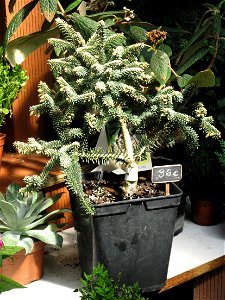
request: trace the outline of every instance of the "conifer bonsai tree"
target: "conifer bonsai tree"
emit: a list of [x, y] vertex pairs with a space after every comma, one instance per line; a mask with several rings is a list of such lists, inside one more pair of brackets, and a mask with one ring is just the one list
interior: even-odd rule
[[[185, 142], [191, 151], [198, 146], [198, 130], [203, 131], [206, 136], [220, 137], [220, 132], [214, 127], [212, 117], [208, 116], [203, 103], [196, 103], [188, 108], [186, 99], [190, 96], [195, 85], [194, 81], [181, 90], [175, 90], [173, 86], [168, 86], [158, 80], [160, 74], [155, 75], [151, 70], [149, 63], [140, 59], [141, 50], [146, 46], [143, 42], [127, 45], [123, 35], [106, 29], [103, 21], [98, 22], [96, 31], [86, 40], [83, 36], [64, 20], [57, 18], [56, 22], [61, 32], [61, 39], [52, 38], [48, 41], [57, 50], [61, 50], [61, 57], [51, 59], [49, 63], [56, 82], [54, 89], [49, 88], [46, 83], [40, 82], [38, 88], [40, 99], [40, 104], [30, 107], [30, 113], [36, 115], [49, 114], [54, 128], [58, 136], [57, 140], [47, 142], [39, 139], [29, 138], [27, 143], [16, 141], [15, 146], [20, 153], [27, 154], [36, 153], [48, 156], [49, 160], [40, 175], [30, 176], [24, 178], [26, 185], [24, 192], [34, 189], [40, 190], [48, 179], [49, 173], [55, 166], [59, 165], [65, 177], [65, 181], [70, 191], [78, 195], [87, 212], [94, 213], [89, 199], [83, 191], [81, 161], [106, 164], [110, 161], [118, 162], [124, 166], [126, 173], [121, 187], [124, 197], [131, 197], [135, 191], [138, 179], [137, 162], [148, 152], [153, 153], [157, 149], [163, 147], [171, 147], [179, 142]], [[112, 123], [117, 123], [117, 137], [107, 150], [90, 146], [90, 139]], [[135, 135], [137, 142], [132, 141]]]

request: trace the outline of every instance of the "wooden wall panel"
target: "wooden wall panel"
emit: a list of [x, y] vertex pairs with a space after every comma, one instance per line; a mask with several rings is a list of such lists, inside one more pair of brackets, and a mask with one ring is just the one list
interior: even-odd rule
[[224, 300], [225, 298], [225, 266], [214, 271], [210, 272], [195, 279], [194, 284], [193, 299], [196, 300]]
[[[52, 79], [47, 62], [50, 57], [44, 53], [48, 45], [47, 43], [29, 55], [23, 63], [22, 66], [26, 70], [29, 77], [28, 83], [20, 93], [19, 97], [16, 100], [13, 105], [13, 115], [11, 119], [7, 121], [4, 127], [7, 137], [6, 143], [9, 147], [15, 140], [26, 141], [28, 137], [38, 137], [47, 139], [50, 134], [48, 131], [51, 127], [47, 123], [46, 118], [38, 119], [29, 115], [29, 106], [39, 103], [38, 102], [37, 86], [41, 79], [51, 85]], [[43, 21], [43, 17], [40, 12], [39, 3], [18, 29], [12, 39], [40, 30]], [[31, 1], [25, 0], [19, 0], [15, 6], [14, 13]], [[12, 17], [8, 10], [8, 6], [9, 0], [5, 0], [5, 7], [7, 24], [9, 23]]]

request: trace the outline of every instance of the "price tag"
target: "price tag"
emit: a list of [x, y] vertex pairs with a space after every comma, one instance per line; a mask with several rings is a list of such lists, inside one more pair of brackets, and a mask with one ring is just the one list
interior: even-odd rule
[[182, 166], [179, 164], [175, 164], [173, 165], [167, 165], [159, 166], [155, 166], [152, 168], [151, 179], [153, 183], [159, 183], [176, 182], [181, 180], [182, 176]]

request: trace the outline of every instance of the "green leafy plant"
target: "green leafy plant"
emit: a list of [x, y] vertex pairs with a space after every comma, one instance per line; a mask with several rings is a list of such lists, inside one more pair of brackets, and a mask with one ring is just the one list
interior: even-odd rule
[[[210, 136], [220, 138], [220, 133], [213, 124], [213, 118], [209, 116], [202, 102], [186, 107], [186, 98], [190, 96], [193, 85], [189, 85], [181, 91], [175, 90], [172, 86], [163, 84], [153, 72], [149, 72], [150, 64], [140, 59], [141, 51], [145, 46], [144, 42], [130, 45], [124, 44], [124, 35], [115, 33], [106, 28], [103, 21], [97, 22], [97, 28], [87, 41], [70, 24], [58, 18], [56, 21], [62, 35], [60, 39], [50, 39], [50, 43], [56, 48], [64, 52], [63, 58], [50, 59], [49, 63], [56, 80], [55, 90], [51, 90], [45, 83], [41, 82], [38, 88], [41, 103], [30, 108], [31, 114], [39, 115], [46, 113], [50, 115], [58, 140], [47, 142], [30, 138], [27, 143], [16, 141], [14, 145], [22, 153], [26, 154], [37, 153], [47, 155], [50, 159], [39, 176], [24, 177], [26, 184], [25, 190], [40, 189], [48, 179], [49, 172], [58, 164], [65, 177], [65, 181], [71, 192], [77, 194], [89, 213], [94, 213], [89, 201], [83, 191], [81, 161], [106, 164], [113, 160], [119, 162], [125, 167], [125, 176], [121, 187], [124, 197], [129, 198], [135, 192], [138, 178], [137, 162], [148, 152], [153, 153], [157, 149], [171, 147], [178, 143], [183, 143], [192, 150], [198, 147], [198, 130], [202, 131], [206, 137]], [[98, 134], [112, 122], [117, 122], [118, 134], [111, 140], [109, 149], [105, 152], [102, 148], [89, 147], [89, 141], [93, 135]], [[138, 142], [134, 144], [133, 140], [134, 134], [137, 138]], [[75, 126], [78, 119], [80, 126]], [[76, 14], [72, 15], [76, 18]]]
[[[224, 38], [223, 27], [222, 28], [223, 14], [222, 5], [225, 1], [221, 1], [217, 6], [205, 4], [207, 10], [200, 19], [193, 32], [184, 29], [180, 26], [171, 28], [163, 24], [160, 27], [148, 22], [143, 22], [132, 10], [125, 8], [123, 13], [116, 11], [108, 11], [90, 15], [87, 17], [98, 21], [102, 19], [114, 30], [118, 32], [123, 32], [126, 36], [129, 43], [143, 42], [149, 45], [142, 52], [144, 59], [150, 63], [151, 69], [162, 83], [169, 81], [176, 81], [180, 87], [186, 86], [191, 79], [196, 84], [196, 88], [201, 87], [211, 87], [215, 84], [215, 80], [206, 73], [201, 71], [209, 70], [214, 66], [216, 58], [219, 57], [219, 48], [222, 44]], [[177, 44], [177, 35], [183, 36], [183, 47]], [[176, 43], [178, 51], [173, 53], [172, 49]], [[170, 36], [176, 35], [173, 40]], [[169, 42], [166, 42], [169, 35]], [[190, 35], [190, 39], [186, 38]]]
[[137, 282], [132, 286], [128, 286], [120, 283], [119, 274], [118, 276], [118, 280], [114, 281], [110, 276], [107, 269], [105, 268], [103, 264], [99, 264], [94, 268], [92, 273], [88, 275], [88, 274], [84, 273], [84, 277], [81, 281], [83, 287], [78, 290], [81, 292], [81, 299], [86, 300], [90, 299], [101, 300], [101, 299], [108, 300], [126, 300], [130, 299], [135, 300], [141, 300], [148, 299], [141, 296], [141, 289]]
[[[59, 30], [55, 26], [54, 22], [57, 17], [60, 17], [69, 22], [70, 20], [70, 13], [78, 8], [83, 1], [81, 0], [70, 1], [71, 3], [65, 7], [64, 2], [56, 0], [33, 0], [26, 4], [17, 12], [13, 16], [7, 27], [4, 37], [4, 47], [6, 54], [6, 56], [12, 65], [21, 64], [29, 54], [46, 42], [48, 38], [54, 37], [59, 34]], [[31, 32], [30, 34], [11, 40], [12, 37], [16, 31], [23, 22], [30, 14], [37, 5], [38, 3], [40, 6], [40, 13], [44, 16], [44, 20], [39, 32]], [[111, 5], [112, 1], [105, 0], [103, 1], [89, 1], [85, 1], [85, 10], [95, 10], [93, 11], [104, 9]], [[10, 0], [8, 6], [10, 14], [13, 14], [14, 8], [16, 3], [20, 1], [16, 0]]]
[[26, 71], [22, 69], [23, 68], [19, 65], [12, 67], [5, 57], [4, 50], [3, 52], [3, 47], [0, 47], [0, 127], [1, 127], [5, 119], [6, 115], [11, 114], [12, 114], [12, 105], [15, 99], [17, 98], [18, 94], [24, 85], [25, 85], [28, 78], [26, 74]]
[[[0, 268], [2, 265], [3, 260], [9, 257], [12, 257], [12, 255], [20, 251], [23, 248], [16, 246], [4, 246], [4, 244], [2, 240], [0, 238]], [[25, 288], [24, 286], [5, 276], [1, 274], [0, 275], [0, 294], [4, 292], [8, 291], [12, 289], [19, 288]]]
[[35, 240], [40, 240], [47, 244], [53, 245], [61, 248], [63, 240], [61, 235], [56, 232], [59, 230], [59, 225], [48, 222], [51, 220], [62, 215], [62, 213], [70, 211], [69, 209], [60, 209], [47, 213], [44, 211], [61, 198], [61, 193], [53, 196], [50, 198], [46, 199], [42, 192], [33, 191], [26, 196], [21, 193], [19, 184], [12, 183], [8, 186], [5, 194], [0, 193], [0, 231], [2, 234], [1, 238], [6, 246], [19, 246], [25, 248], [26, 254], [31, 252]]

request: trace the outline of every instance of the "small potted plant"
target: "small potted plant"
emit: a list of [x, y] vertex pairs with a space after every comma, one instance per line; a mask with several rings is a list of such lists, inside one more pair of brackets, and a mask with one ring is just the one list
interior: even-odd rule
[[58, 232], [60, 228], [58, 225], [50, 221], [66, 212], [71, 211], [68, 209], [59, 209], [46, 214], [45, 210], [61, 198], [61, 194], [54, 195], [50, 198], [46, 199], [42, 192], [33, 191], [27, 195], [23, 195], [21, 192], [20, 186], [15, 183], [12, 183], [8, 186], [5, 194], [0, 193], [0, 225], [1, 239], [3, 242], [5, 247], [19, 247], [24, 248], [19, 252], [13, 255], [13, 259], [7, 259], [3, 261], [3, 265], [0, 269], [0, 273], [9, 277], [22, 284], [26, 284], [41, 278], [43, 272], [44, 252], [45, 243], [59, 248], [62, 246], [63, 238]]
[[[5, 121], [6, 116], [12, 114], [12, 105], [15, 99], [17, 98], [18, 94], [24, 85], [25, 85], [28, 78], [26, 74], [26, 71], [22, 69], [21, 65], [11, 66], [6, 58], [4, 52], [3, 47], [0, 47], [0, 129]], [[5, 134], [0, 132], [0, 167], [1, 163], [3, 151], [3, 146], [5, 142]]]
[[[50, 42], [57, 50], [61, 50], [63, 56], [49, 61], [56, 83], [55, 90], [50, 89], [43, 81], [39, 85], [40, 104], [31, 107], [31, 114], [40, 115], [47, 112], [50, 116], [59, 139], [49, 142], [29, 138], [28, 143], [16, 141], [14, 146], [23, 154], [38, 153], [50, 157], [40, 176], [25, 177], [26, 186], [24, 192], [34, 188], [41, 189], [49, 177], [49, 173], [56, 165], [60, 166], [69, 190], [76, 197], [71, 199], [74, 208], [82, 272], [90, 273], [94, 265], [100, 262], [104, 263], [113, 277], [121, 271], [121, 282], [128, 284], [138, 281], [143, 291], [158, 290], [165, 284], [177, 209], [182, 192], [175, 184], [171, 183], [171, 193], [166, 196], [160, 185], [154, 184], [149, 179], [150, 171], [140, 178], [138, 171], [138, 163], [160, 148], [171, 147], [177, 143], [184, 142], [190, 150], [198, 146], [198, 130], [201, 129], [207, 135], [219, 137], [221, 133], [213, 126], [213, 119], [209, 117], [202, 103], [195, 103], [189, 111], [185, 106], [185, 98], [190, 96], [192, 88], [196, 87], [194, 80], [184, 89], [179, 91], [170, 86], [166, 86], [164, 76], [165, 70], [171, 67], [166, 64], [161, 77], [158, 70], [157, 76], [152, 72], [148, 62], [141, 60], [141, 50], [148, 46], [140, 42], [127, 46], [123, 35], [107, 30], [102, 20], [97, 25], [97, 30], [86, 40], [70, 25], [62, 20], [56, 19], [62, 35], [60, 39], [51, 39]], [[88, 181], [84, 180], [83, 161], [87, 162], [101, 174], [106, 175], [102, 180]], [[98, 144], [93, 146], [93, 139], [99, 135]]]

